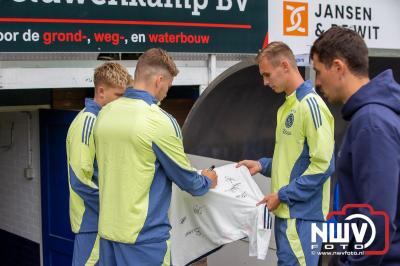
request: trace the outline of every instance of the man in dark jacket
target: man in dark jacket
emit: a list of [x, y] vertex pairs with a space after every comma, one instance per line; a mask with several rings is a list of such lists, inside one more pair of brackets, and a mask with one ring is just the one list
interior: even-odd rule
[[[333, 27], [325, 32], [314, 42], [310, 54], [316, 74], [316, 84], [322, 91], [330, 102], [343, 102], [342, 113], [343, 119], [350, 122], [337, 156], [337, 173], [340, 193], [339, 195], [341, 208], [346, 204], [369, 204], [375, 211], [384, 211], [389, 217], [387, 224], [382, 216], [371, 214], [369, 209], [361, 207], [352, 209], [346, 214], [363, 214], [370, 218], [376, 227], [376, 235], [372, 243], [366, 250], [380, 251], [381, 255], [357, 255], [343, 254], [335, 259], [331, 264], [342, 265], [400, 265], [400, 187], [399, 183], [400, 165], [400, 85], [394, 81], [392, 70], [386, 70], [370, 81], [368, 74], [368, 50], [364, 41], [357, 33], [351, 30], [338, 27]], [[351, 233], [350, 243], [347, 251], [354, 250], [355, 238]], [[367, 238], [374, 234], [367, 232]], [[340, 223], [344, 217], [338, 217]], [[385, 236], [385, 230], [390, 233]]]

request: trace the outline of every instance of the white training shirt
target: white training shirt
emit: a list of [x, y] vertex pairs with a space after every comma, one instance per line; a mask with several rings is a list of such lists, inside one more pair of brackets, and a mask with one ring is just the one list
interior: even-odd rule
[[172, 265], [177, 266], [185, 265], [214, 250], [222, 245], [230, 243], [246, 237], [249, 237], [249, 256], [256, 256], [260, 259], [265, 259], [270, 241], [272, 224], [272, 217], [265, 205], [255, 206], [264, 196], [246, 167], [235, 168], [236, 164], [229, 164], [215, 169], [218, 175], [218, 185], [203, 196], [194, 197], [179, 189], [175, 184], [173, 187], [170, 211], [171, 233], [171, 247]]

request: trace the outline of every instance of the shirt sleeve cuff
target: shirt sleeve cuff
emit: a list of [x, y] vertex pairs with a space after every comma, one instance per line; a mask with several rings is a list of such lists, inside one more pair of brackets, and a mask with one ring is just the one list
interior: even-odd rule
[[278, 192], [278, 196], [281, 202], [283, 202], [289, 204], [290, 202], [289, 198], [288, 198], [286, 190], [287, 190], [287, 186], [285, 186], [281, 188]]
[[264, 175], [269, 177], [271, 176], [271, 172], [272, 158], [262, 158], [258, 160], [258, 161], [261, 166], [261, 171], [260, 173]]
[[212, 182], [210, 178], [206, 176], [204, 176], [207, 184], [207, 188], [210, 189], [212, 185]]

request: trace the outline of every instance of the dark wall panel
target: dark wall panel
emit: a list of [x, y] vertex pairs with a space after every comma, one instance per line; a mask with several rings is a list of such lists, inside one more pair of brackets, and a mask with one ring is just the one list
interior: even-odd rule
[[40, 266], [40, 245], [37, 243], [3, 230], [0, 230], [0, 265], [7, 266]]
[[370, 57], [369, 60], [369, 65], [370, 71], [369, 69], [370, 77], [372, 78], [374, 77], [385, 70], [389, 68], [393, 70], [394, 77], [397, 82], [400, 83], [400, 58], [380, 57]]

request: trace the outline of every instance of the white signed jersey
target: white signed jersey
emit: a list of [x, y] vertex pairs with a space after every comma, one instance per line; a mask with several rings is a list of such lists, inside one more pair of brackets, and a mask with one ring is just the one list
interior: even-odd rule
[[260, 259], [265, 259], [267, 253], [271, 235], [272, 217], [265, 205], [255, 206], [265, 196], [254, 181], [246, 167], [235, 168], [235, 164], [229, 164], [215, 169], [218, 175], [218, 185], [203, 196], [194, 197], [183, 191], [174, 184], [170, 209], [171, 235], [171, 247], [172, 265], [177, 266], [185, 265], [215, 250], [221, 246], [246, 237], [249, 237], [249, 256], [256, 256]]

